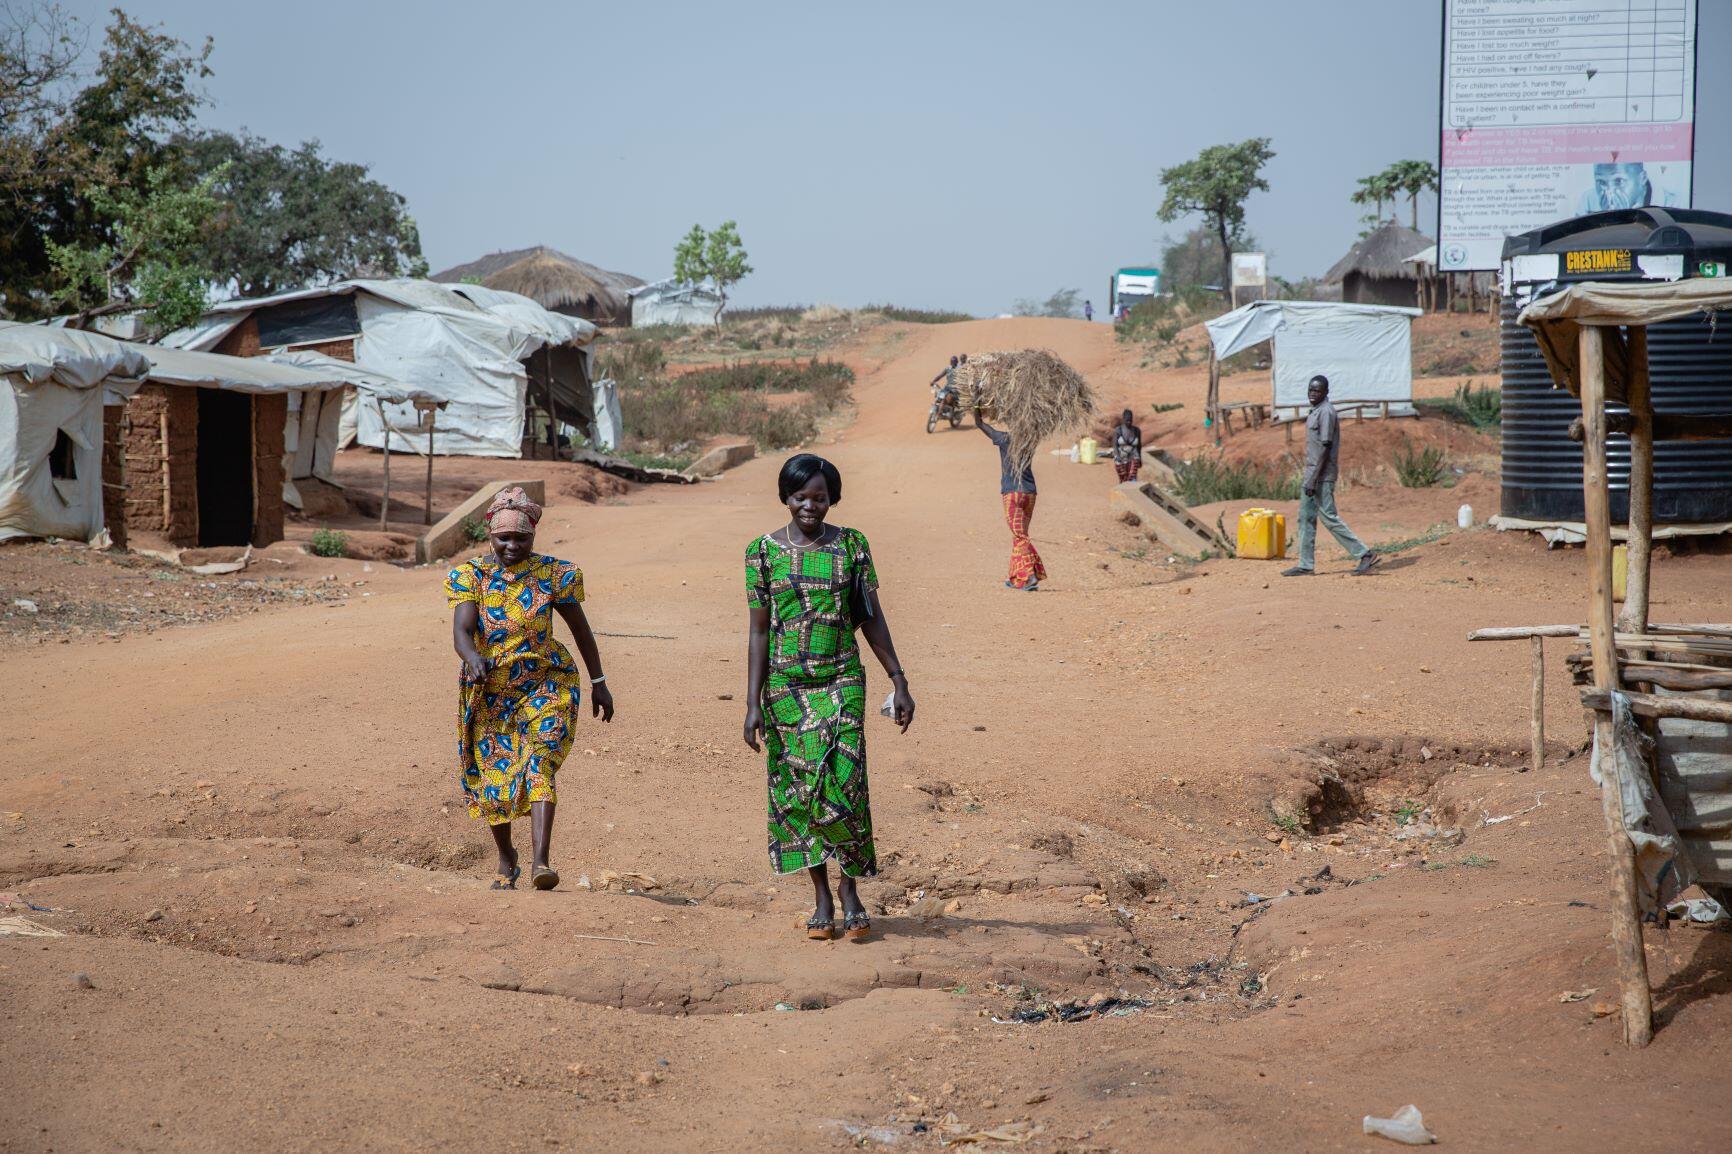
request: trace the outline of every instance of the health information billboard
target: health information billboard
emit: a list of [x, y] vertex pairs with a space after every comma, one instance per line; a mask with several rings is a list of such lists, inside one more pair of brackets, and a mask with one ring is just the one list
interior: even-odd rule
[[1691, 206], [1697, 0], [1444, 0], [1438, 261], [1442, 271], [1497, 269], [1504, 237], [1588, 212], [1642, 205]]

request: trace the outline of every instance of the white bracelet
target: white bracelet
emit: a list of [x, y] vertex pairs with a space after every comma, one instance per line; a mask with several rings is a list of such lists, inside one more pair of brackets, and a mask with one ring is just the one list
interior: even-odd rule
[[591, 685], [601, 684], [607, 680], [605, 674], [600, 676], [592, 677], [591, 681]]

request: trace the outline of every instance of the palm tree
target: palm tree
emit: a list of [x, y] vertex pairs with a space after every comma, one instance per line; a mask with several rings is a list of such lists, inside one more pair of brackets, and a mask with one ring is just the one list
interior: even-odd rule
[[1375, 207], [1373, 219], [1379, 225], [1382, 221], [1382, 210], [1384, 202], [1393, 199], [1398, 190], [1390, 175], [1390, 169], [1383, 172], [1359, 178], [1357, 190], [1351, 195], [1351, 201], [1356, 204], [1373, 204]]
[[1394, 163], [1381, 175], [1388, 184], [1392, 199], [1395, 192], [1403, 193], [1409, 198], [1411, 226], [1417, 232], [1417, 198], [1422, 192], [1438, 190], [1439, 172], [1431, 162], [1420, 160], [1404, 160]]

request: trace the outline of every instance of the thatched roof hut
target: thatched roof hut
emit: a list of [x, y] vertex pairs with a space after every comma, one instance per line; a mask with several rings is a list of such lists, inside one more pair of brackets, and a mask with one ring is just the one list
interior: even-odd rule
[[1341, 284], [1343, 302], [1413, 307], [1418, 299], [1420, 275], [1419, 265], [1407, 263], [1407, 259], [1434, 245], [1433, 239], [1391, 219], [1363, 237], [1325, 275], [1325, 283]]
[[543, 245], [530, 248], [495, 253], [436, 273], [431, 279], [442, 282], [476, 281], [490, 288], [525, 295], [547, 310], [586, 319], [598, 324], [625, 325], [630, 323], [629, 291], [646, 282], [628, 274], [608, 271]]

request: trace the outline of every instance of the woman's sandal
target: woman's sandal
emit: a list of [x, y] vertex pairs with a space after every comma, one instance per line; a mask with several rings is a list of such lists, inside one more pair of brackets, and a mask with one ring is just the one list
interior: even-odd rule
[[520, 866], [513, 865], [509, 873], [498, 874], [489, 887], [492, 890], [515, 890], [516, 882], [522, 872]]
[[552, 890], [559, 884], [560, 876], [557, 871], [549, 867], [536, 867], [532, 873], [532, 886], [538, 890]]
[[834, 926], [834, 919], [819, 919], [815, 914], [806, 923], [807, 936], [810, 940], [825, 941], [831, 940]]
[[843, 925], [844, 935], [848, 940], [856, 942], [867, 940], [871, 929], [871, 922], [867, 913], [863, 910], [857, 913], [849, 913], [845, 915]]

